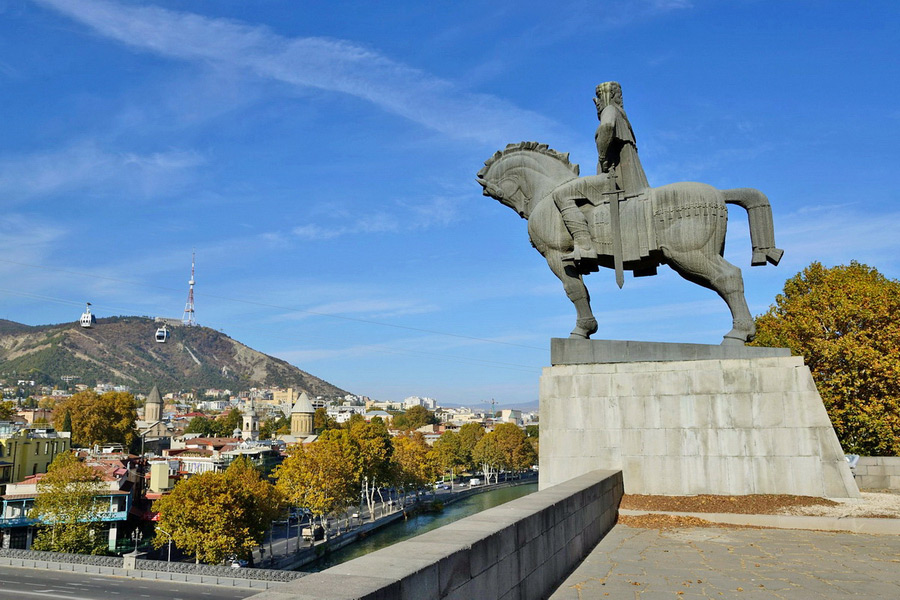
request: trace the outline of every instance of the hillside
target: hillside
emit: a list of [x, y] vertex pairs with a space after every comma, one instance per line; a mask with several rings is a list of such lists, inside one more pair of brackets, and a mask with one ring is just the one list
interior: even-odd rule
[[166, 343], [156, 343], [155, 334], [158, 324], [151, 319], [139, 317], [100, 318], [96, 326], [87, 330], [74, 323], [55, 325], [29, 326], [0, 319], [0, 375], [40, 380], [47, 384], [58, 384], [64, 375], [78, 376], [77, 382], [92, 385], [98, 382], [111, 382], [127, 385], [136, 391], [147, 392], [154, 384], [164, 391], [184, 391], [209, 388], [227, 388], [238, 392], [252, 387], [289, 386], [306, 391], [312, 396], [343, 396], [347, 392], [284, 361], [256, 351], [215, 330], [204, 327], [169, 326], [170, 336]]

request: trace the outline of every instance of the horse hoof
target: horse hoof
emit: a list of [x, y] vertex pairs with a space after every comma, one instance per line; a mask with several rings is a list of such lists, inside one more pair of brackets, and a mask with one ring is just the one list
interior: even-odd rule
[[569, 338], [572, 339], [589, 339], [589, 335], [588, 334], [576, 331], [572, 331], [574, 332], [571, 332]]
[[720, 344], [723, 346], [744, 346], [746, 341], [744, 338], [728, 336], [725, 336]]

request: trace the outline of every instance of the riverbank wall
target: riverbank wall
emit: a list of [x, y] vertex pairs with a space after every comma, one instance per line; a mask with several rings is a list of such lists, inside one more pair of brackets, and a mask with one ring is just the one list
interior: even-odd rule
[[[328, 540], [319, 541], [315, 545], [301, 548], [296, 552], [288, 556], [281, 557], [271, 568], [291, 571], [298, 570], [316, 561], [326, 554], [339, 550], [376, 531], [405, 518], [407, 512], [415, 510], [417, 506], [429, 502], [428, 495], [424, 495], [418, 502], [406, 508], [406, 513], [402, 510], [379, 517], [375, 521], [363, 524], [357, 528], [330, 536]], [[505, 488], [537, 483], [536, 477], [531, 477], [488, 485], [478, 486], [440, 496], [435, 499], [446, 506], [479, 494]]]
[[371, 600], [385, 598], [400, 599], [491, 598], [503, 600], [545, 598], [584, 558], [614, 525], [624, 488], [621, 471], [594, 471], [571, 480], [459, 520], [416, 537], [285, 584], [278, 585], [251, 598], [255, 600], [286, 600], [312, 598]]

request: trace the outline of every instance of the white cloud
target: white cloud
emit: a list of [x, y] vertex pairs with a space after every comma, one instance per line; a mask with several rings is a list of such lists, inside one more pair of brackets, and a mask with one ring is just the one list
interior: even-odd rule
[[463, 91], [453, 83], [413, 68], [349, 41], [316, 37], [289, 38], [276, 34], [266, 27], [250, 25], [232, 20], [208, 18], [196, 14], [166, 10], [158, 7], [125, 5], [101, 0], [35, 0], [93, 28], [99, 34], [127, 45], [170, 58], [200, 63], [211, 62], [220, 67], [237, 69], [261, 78], [278, 81], [303, 89], [315, 89], [348, 94], [371, 102], [385, 110], [452, 137], [502, 145], [512, 136], [519, 136], [524, 132], [542, 139], [558, 128], [553, 122], [538, 114], [521, 109], [494, 96]]
[[787, 215], [776, 223], [776, 237], [779, 245], [785, 249], [785, 263], [802, 268], [814, 260], [829, 264], [847, 264], [851, 260], [865, 262], [881, 270], [885, 269], [892, 278], [897, 276], [897, 257], [900, 253], [900, 236], [897, 232], [897, 225], [900, 221], [900, 212], [886, 213], [881, 209], [862, 210], [856, 205], [828, 205], [801, 210]]
[[202, 157], [192, 152], [174, 150], [143, 155], [132, 153], [115, 153], [102, 149], [93, 141], [75, 143], [63, 149], [15, 157], [0, 158], [0, 194], [12, 201], [18, 201], [76, 190], [98, 192], [104, 191], [115, 192], [119, 197], [136, 194], [142, 196], [157, 194], [178, 184], [181, 175], [203, 162]]
[[339, 221], [327, 224], [322, 221], [295, 226], [290, 230], [289, 235], [279, 232], [270, 232], [263, 235], [265, 240], [274, 243], [285, 243], [289, 236], [308, 241], [317, 241], [333, 239], [342, 236], [377, 233], [393, 233], [441, 227], [458, 222], [461, 218], [460, 209], [463, 199], [443, 197], [438, 197], [413, 204], [398, 202], [394, 204], [403, 211], [398, 214], [390, 214], [383, 212], [374, 212], [352, 218], [347, 215], [346, 211], [336, 208], [330, 212], [320, 211], [331, 218], [340, 217]]

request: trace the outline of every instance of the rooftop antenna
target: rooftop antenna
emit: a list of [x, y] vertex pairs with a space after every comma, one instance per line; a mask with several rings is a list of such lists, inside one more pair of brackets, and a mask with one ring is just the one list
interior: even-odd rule
[[191, 276], [189, 282], [189, 291], [184, 313], [182, 319], [182, 323], [187, 326], [196, 326], [194, 304], [194, 292], [195, 278], [194, 274], [195, 270], [195, 252], [192, 251], [192, 257]]

